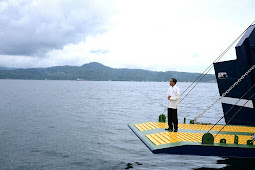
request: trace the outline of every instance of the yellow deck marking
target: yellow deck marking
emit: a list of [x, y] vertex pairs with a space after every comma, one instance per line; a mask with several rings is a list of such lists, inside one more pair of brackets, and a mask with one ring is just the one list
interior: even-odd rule
[[148, 139], [156, 145], [162, 145], [157, 141], [151, 136], [147, 136]]
[[157, 135], [153, 134], [151, 134], [151, 137], [155, 139], [155, 140], [161, 144], [166, 144], [166, 142], [162, 141]]
[[153, 128], [151, 129], [155, 129], [159, 127], [156, 125], [154, 125], [156, 124], [152, 122], [148, 122], [148, 124], [150, 124]]
[[160, 134], [162, 135], [170, 141], [170, 143], [178, 142], [179, 140], [175, 137], [173, 136], [169, 137], [171, 136], [167, 134], [170, 132], [164, 132]]
[[166, 143], [172, 142], [163, 136], [164, 135], [155, 134], [156, 136], [160, 138], [160, 139]]
[[[202, 142], [202, 136], [205, 134], [201, 133], [192, 133], [174, 132], [160, 132], [162, 133], [150, 134], [145, 136], [152, 141], [155, 145], [159, 145], [173, 143], [182, 141], [185, 142]], [[214, 143], [220, 143], [221, 138], [222, 139], [226, 139], [226, 143], [229, 144], [234, 144], [234, 139], [235, 135], [224, 134], [220, 134], [216, 136], [216, 134], [213, 135], [217, 137], [214, 139]], [[247, 140], [251, 140], [251, 136], [247, 135], [238, 135], [239, 138], [238, 143], [239, 144], [246, 144], [247, 142]]]
[[136, 124], [136, 126], [135, 124], [136, 128], [140, 130], [140, 131], [144, 131], [144, 129], [139, 125], [141, 124]]
[[[222, 128], [222, 131], [229, 132], [240, 132], [255, 133], [255, 127], [238, 126], [234, 126], [228, 125], [224, 127], [223, 125], [217, 125], [211, 130], [214, 131], [220, 131]], [[168, 124], [167, 123], [151, 122], [147, 122], [149, 123], [135, 124], [135, 125], [140, 131], [151, 130], [151, 129], [164, 128], [168, 128]], [[208, 125], [190, 124], [180, 124], [178, 125], [179, 129], [199, 130], [203, 130], [207, 131], [211, 129], [214, 126], [212, 125]]]
[[151, 124], [150, 122], [145, 124], [151, 128], [149, 129], [153, 129], [157, 127], [153, 126], [153, 124]]
[[145, 125], [145, 123], [139, 125], [145, 130], [150, 130], [149, 128], [147, 129], [147, 127], [143, 125]]

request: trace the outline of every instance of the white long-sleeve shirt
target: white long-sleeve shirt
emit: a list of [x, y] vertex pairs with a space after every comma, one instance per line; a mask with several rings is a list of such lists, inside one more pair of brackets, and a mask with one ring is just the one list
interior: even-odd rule
[[168, 108], [178, 109], [179, 107], [180, 91], [179, 89], [176, 85], [172, 86], [174, 87], [170, 86], [167, 92], [167, 100], [169, 95], [171, 96], [169, 100], [168, 101]]

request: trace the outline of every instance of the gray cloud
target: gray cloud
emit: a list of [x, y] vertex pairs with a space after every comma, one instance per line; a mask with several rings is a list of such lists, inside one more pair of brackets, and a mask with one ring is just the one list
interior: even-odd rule
[[105, 54], [109, 52], [109, 50], [105, 49], [94, 49], [90, 50], [90, 53], [101, 54]]
[[17, 1], [0, 1], [0, 54], [5, 55], [21, 55], [38, 57], [42, 57], [49, 51], [53, 49], [60, 49], [65, 45], [72, 43], [77, 43], [82, 40], [88, 35], [92, 35], [104, 30], [103, 25], [109, 16], [111, 12], [105, 10], [107, 9], [102, 7], [108, 4], [103, 4], [102, 0], [53, 0], [19, 0]]

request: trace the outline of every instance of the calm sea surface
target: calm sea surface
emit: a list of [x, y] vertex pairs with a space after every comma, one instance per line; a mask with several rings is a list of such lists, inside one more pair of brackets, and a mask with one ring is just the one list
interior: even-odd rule
[[[104, 82], [82, 81], [54, 81], [20, 80], [0, 80], [0, 169], [101, 169], [125, 169], [128, 163], [133, 164], [133, 169], [190, 169], [231, 168], [235, 167], [236, 162], [243, 162], [250, 163], [249, 159], [233, 159], [217, 157], [188, 156], [174, 155], [158, 155], [152, 154], [149, 150], [136, 136], [127, 126], [130, 123], [139, 123], [158, 120], [158, 116], [166, 109], [166, 93], [169, 86], [169, 82]], [[183, 118], [192, 119], [201, 113], [215, 100], [219, 97], [217, 83], [200, 83], [180, 105], [179, 114], [179, 122], [183, 122]], [[220, 103], [218, 103], [197, 121], [215, 123], [223, 115]], [[178, 82], [177, 85], [182, 93], [191, 83], [186, 83]]]

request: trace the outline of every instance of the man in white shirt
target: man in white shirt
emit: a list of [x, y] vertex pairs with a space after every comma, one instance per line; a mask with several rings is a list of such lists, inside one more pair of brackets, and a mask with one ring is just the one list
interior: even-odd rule
[[[176, 132], [178, 131], [178, 123], [177, 110], [179, 107], [180, 91], [178, 87], [176, 86], [177, 80], [175, 78], [171, 78], [170, 81], [170, 86], [167, 93], [168, 103], [168, 122], [169, 128], [168, 128], [164, 130], [168, 130]], [[173, 126], [174, 124], [174, 128]]]

